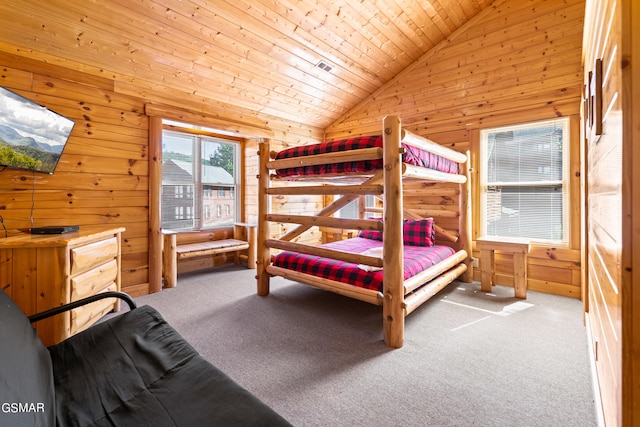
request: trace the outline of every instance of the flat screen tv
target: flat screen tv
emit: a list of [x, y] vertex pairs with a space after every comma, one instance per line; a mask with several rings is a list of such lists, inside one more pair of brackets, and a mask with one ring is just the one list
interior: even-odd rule
[[8, 167], [52, 174], [55, 169], [75, 123], [71, 120], [9, 90], [0, 87], [0, 167]]

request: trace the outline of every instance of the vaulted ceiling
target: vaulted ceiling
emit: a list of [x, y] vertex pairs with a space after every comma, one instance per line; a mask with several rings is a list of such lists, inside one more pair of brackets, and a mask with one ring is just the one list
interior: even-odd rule
[[213, 103], [219, 107], [228, 107], [264, 120], [275, 117], [324, 129], [452, 34], [484, 9], [492, 6], [494, 0], [228, 0], [5, 0], [0, 3], [0, 49], [87, 73], [113, 79], [121, 92], [158, 99], [182, 99], [195, 103]]

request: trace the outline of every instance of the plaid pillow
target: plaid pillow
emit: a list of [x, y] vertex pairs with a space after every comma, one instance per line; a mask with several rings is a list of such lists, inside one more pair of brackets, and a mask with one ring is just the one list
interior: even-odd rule
[[433, 246], [435, 238], [435, 230], [433, 226], [433, 218], [425, 218], [427, 219], [411, 220], [404, 220], [403, 227], [403, 242], [405, 245], [422, 246]]
[[[403, 225], [403, 245], [422, 246], [433, 246], [435, 239], [435, 230], [433, 226], [433, 218], [425, 218], [427, 219], [411, 220], [404, 220]], [[382, 241], [383, 239], [383, 232], [375, 230], [360, 230], [357, 237], [359, 237]], [[371, 219], [378, 219], [376, 218], [368, 218]]]
[[383, 233], [382, 231], [372, 230], [360, 230], [358, 234], [358, 237], [381, 241], [383, 240]]
[[[358, 237], [366, 238], [368, 239], [382, 241], [383, 239], [383, 233], [382, 231], [374, 230], [360, 230], [358, 234]], [[382, 218], [376, 217], [370, 217], [367, 219], [373, 220], [377, 220], [382, 221]]]

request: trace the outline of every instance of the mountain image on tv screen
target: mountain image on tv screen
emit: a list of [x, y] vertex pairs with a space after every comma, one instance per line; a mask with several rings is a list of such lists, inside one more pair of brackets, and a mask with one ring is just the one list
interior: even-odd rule
[[53, 173], [75, 123], [71, 120], [37, 104], [32, 101], [4, 88], [0, 87], [0, 166], [29, 170], [48, 173]]

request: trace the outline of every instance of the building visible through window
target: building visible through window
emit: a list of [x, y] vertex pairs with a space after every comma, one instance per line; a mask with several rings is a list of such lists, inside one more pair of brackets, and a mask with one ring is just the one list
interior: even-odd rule
[[184, 132], [164, 129], [162, 136], [162, 194], [161, 199], [162, 225], [163, 229], [192, 230], [231, 226], [237, 219], [238, 203], [236, 196], [239, 183], [239, 151], [237, 142], [200, 130], [191, 134], [187, 128]]

